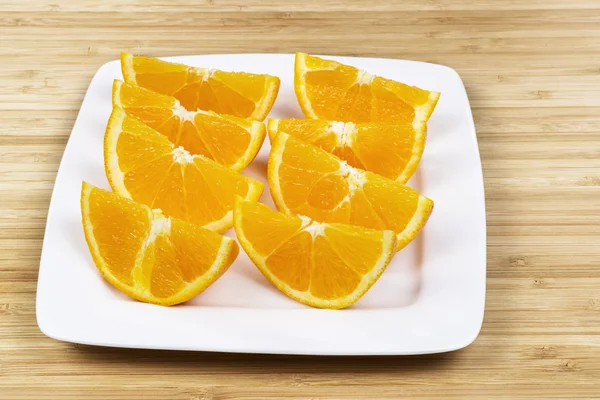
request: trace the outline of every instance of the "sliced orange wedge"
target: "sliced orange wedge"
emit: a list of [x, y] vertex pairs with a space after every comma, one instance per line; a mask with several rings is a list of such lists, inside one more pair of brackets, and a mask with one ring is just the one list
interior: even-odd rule
[[398, 244], [396, 249], [400, 250], [416, 237], [428, 219], [433, 207], [433, 201], [422, 195], [413, 189], [400, 183], [369, 172], [352, 167], [342, 160], [320, 148], [301, 141], [280, 131], [273, 142], [268, 164], [268, 182], [274, 202], [280, 211], [304, 215], [319, 221], [345, 223], [380, 230], [391, 230], [397, 233]]
[[115, 107], [109, 120], [105, 136], [104, 153], [106, 173], [112, 188], [119, 195], [147, 205], [152, 208], [162, 210], [165, 215], [181, 219], [214, 231], [224, 231], [232, 226], [232, 212], [235, 195], [239, 195], [250, 201], [258, 201], [263, 189], [262, 182], [249, 178], [200, 155], [193, 155], [181, 147], [175, 147], [166, 137], [134, 118], [128, 117], [122, 109]]
[[241, 72], [227, 72], [213, 69], [193, 67], [187, 65], [163, 61], [159, 59], [121, 53], [121, 66], [123, 75], [126, 82], [148, 88], [156, 92], [172, 96], [178, 99], [187, 110], [194, 111], [198, 109], [214, 111], [223, 114], [228, 114], [243, 118], [251, 118], [261, 121], [267, 116], [275, 101], [279, 89], [280, 79], [274, 76]]
[[349, 122], [408, 122], [425, 123], [431, 115], [441, 94], [377, 76], [351, 66], [302, 53], [297, 53], [295, 61], [295, 91], [300, 106], [306, 117]]
[[121, 107], [127, 114], [136, 118], [165, 136], [176, 146], [181, 146], [191, 153], [202, 155], [237, 171], [242, 170], [252, 161], [262, 146], [266, 133], [264, 124], [255, 120], [239, 118], [215, 113], [211, 111], [188, 111], [182, 107], [179, 101], [173, 97], [156, 93], [148, 89], [115, 80], [113, 86], [113, 106]]
[[272, 142], [279, 132], [283, 132], [311, 144], [318, 146], [328, 152], [333, 154], [346, 161], [351, 166], [373, 172], [401, 183], [406, 183], [414, 173], [420, 161], [424, 149], [427, 129], [426, 124], [398, 123], [364, 123], [340, 122], [310, 119], [290, 118], [288, 119], [269, 119], [268, 124], [269, 137]]
[[165, 217], [161, 212], [106, 191], [84, 182], [81, 194], [81, 210], [85, 237], [95, 264], [105, 279], [122, 292], [135, 299], [145, 302], [167, 306], [184, 302], [199, 294], [220, 277], [229, 267], [237, 257], [239, 249], [235, 241], [202, 228], [174, 218]]
[[314, 221], [307, 217], [287, 215], [273, 211], [264, 204], [247, 202], [237, 198], [234, 210], [234, 225], [236, 233], [242, 247], [266, 278], [279, 290], [295, 300], [315, 307], [337, 309], [347, 307], [359, 300], [379, 278], [389, 263], [395, 251], [395, 235], [391, 230], [381, 231], [337, 223], [322, 223]]

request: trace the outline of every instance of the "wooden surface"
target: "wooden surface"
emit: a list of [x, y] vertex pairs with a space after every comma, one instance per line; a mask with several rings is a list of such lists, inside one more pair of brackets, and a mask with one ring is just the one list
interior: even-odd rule
[[[435, 0], [401, 1], [307, 0], [291, 3], [285, 0], [129, 0], [0, 0], [0, 399], [330, 399], [405, 398], [432, 399], [591, 399], [600, 397], [600, 2], [596, 0]], [[463, 78], [473, 107], [485, 178], [488, 226], [488, 284], [485, 319], [479, 338], [469, 348], [451, 354], [420, 357], [361, 358], [284, 357], [108, 349], [62, 343], [45, 337], [37, 327], [35, 317], [35, 289], [46, 215], [56, 171], [85, 90], [97, 68], [123, 50], [150, 55], [172, 55], [243, 52], [295, 52], [404, 58], [444, 64], [455, 68]]]

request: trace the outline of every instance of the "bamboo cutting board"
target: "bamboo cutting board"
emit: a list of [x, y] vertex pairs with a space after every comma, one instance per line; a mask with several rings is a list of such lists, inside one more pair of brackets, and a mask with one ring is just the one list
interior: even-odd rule
[[[600, 399], [600, 2], [593, 0], [431, 0], [409, 1], [304, 0], [295, 2], [258, 0], [80, 0], [0, 0], [0, 399], [343, 399], [402, 398], [429, 399]], [[238, 355], [95, 348], [58, 342], [45, 337], [35, 325], [35, 295], [38, 266], [49, 199], [60, 159], [85, 91], [94, 72], [102, 63], [117, 58], [120, 51], [159, 56], [212, 53], [305, 51], [311, 53], [402, 58], [445, 64], [459, 71], [472, 103], [485, 177], [488, 230], [488, 285], [485, 320], [480, 336], [473, 345], [456, 353], [419, 357], [359, 358], [322, 358]]]

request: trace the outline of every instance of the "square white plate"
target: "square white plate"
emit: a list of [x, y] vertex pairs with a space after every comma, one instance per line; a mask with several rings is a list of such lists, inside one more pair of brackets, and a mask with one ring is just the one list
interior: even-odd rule
[[[459, 75], [452, 68], [426, 63], [388, 59], [332, 57], [337, 60], [385, 77], [441, 92], [440, 101], [429, 122], [427, 145], [419, 169], [409, 184], [435, 201], [435, 207], [429, 222], [418, 238], [395, 257], [375, 286], [355, 306], [339, 311], [313, 309], [289, 299], [269, 284], [243, 252], [221, 279], [193, 300], [183, 305], [167, 308], [133, 301], [105, 282], [94, 266], [84, 238], [79, 203], [82, 180], [109, 189], [103, 166], [103, 135], [111, 109], [111, 86], [115, 78], [122, 79], [118, 60], [110, 62], [99, 68], [89, 87], [60, 165], [49, 210], [40, 266], [37, 296], [37, 319], [40, 329], [51, 338], [78, 343], [122, 347], [261, 353], [331, 355], [388, 355], [417, 354], [452, 351], [469, 345], [478, 335], [483, 320], [486, 270], [486, 232], [483, 181], [474, 124], [466, 92]], [[198, 66], [271, 74], [281, 77], [281, 88], [270, 117], [302, 117], [293, 90], [294, 55], [260, 54], [233, 54], [173, 57], [167, 60]], [[257, 158], [244, 173], [263, 180], [269, 148], [268, 138]], [[266, 184], [262, 201], [273, 206]]]

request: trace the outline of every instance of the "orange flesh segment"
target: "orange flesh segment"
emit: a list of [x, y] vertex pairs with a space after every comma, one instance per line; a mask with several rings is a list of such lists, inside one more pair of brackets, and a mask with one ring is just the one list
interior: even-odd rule
[[116, 108], [107, 129], [105, 144], [105, 162], [110, 183], [114, 190], [121, 195], [155, 208], [161, 209], [166, 215], [194, 223], [212, 230], [222, 231], [231, 227], [234, 196], [238, 195], [256, 202], [262, 192], [262, 183], [242, 175], [213, 161], [198, 155], [192, 155], [180, 147], [174, 148], [167, 138], [136, 120], [125, 115], [123, 111]]
[[198, 109], [205, 110], [210, 110], [223, 114], [228, 114], [243, 118], [264, 119], [273, 105], [278, 91], [280, 82], [279, 78], [269, 75], [240, 72], [228, 72], [173, 63], [149, 57], [135, 56], [123, 52], [121, 59], [123, 74], [126, 82], [145, 87], [156, 92], [172, 96], [178, 99], [187, 110], [194, 111]]
[[268, 130], [270, 139], [272, 142], [279, 132], [283, 132], [335, 155], [354, 167], [366, 170], [397, 181], [404, 183], [413, 175], [419, 163], [424, 150], [426, 135], [426, 124], [398, 123], [359, 123], [306, 119], [294, 118], [287, 119], [269, 119]]
[[313, 243], [311, 235], [307, 232], [299, 232], [284, 242], [267, 257], [265, 261], [266, 267], [280, 280], [285, 282], [293, 289], [299, 291], [308, 291], [310, 286], [311, 272], [313, 266], [311, 256]]
[[275, 203], [280, 210], [300, 214], [326, 222], [336, 222], [362, 226], [374, 229], [388, 229], [398, 233], [399, 240], [403, 237], [403, 232], [408, 229], [410, 233], [410, 239], [405, 244], [412, 240], [427, 220], [433, 206], [433, 202], [409, 187], [378, 175], [351, 167], [341, 160], [319, 148], [302, 142], [284, 133], [279, 133], [273, 144], [269, 165], [269, 183]]
[[244, 202], [237, 199], [235, 211], [235, 228], [242, 247], [265, 276], [280, 290], [294, 299], [313, 306], [329, 308], [343, 308], [357, 301], [377, 279], [390, 261], [394, 250], [394, 234], [390, 231], [377, 231], [348, 225], [319, 223], [306, 218], [274, 212], [263, 204]]
[[131, 273], [136, 261], [138, 253], [150, 232], [151, 222], [148, 209], [132, 202], [125, 202], [106, 191], [94, 190], [89, 200], [89, 214], [90, 222], [94, 228], [95, 241], [106, 263], [111, 266], [110, 272], [120, 281], [127, 285], [133, 285]]
[[135, 299], [156, 304], [171, 305], [186, 301], [198, 294], [211, 284], [230, 266], [237, 256], [239, 249], [233, 240], [177, 219], [166, 218], [159, 212], [153, 211], [148, 207], [95, 187], [84, 182], [82, 190], [82, 218], [87, 241], [95, 264], [106, 279], [118, 289]]
[[363, 122], [412, 122], [425, 123], [429, 118], [439, 98], [439, 93], [425, 90], [399, 82], [372, 75], [365, 71], [343, 64], [298, 52], [296, 56], [295, 71], [295, 88], [300, 105], [307, 117], [340, 121]]
[[264, 140], [266, 130], [264, 124], [253, 120], [234, 117], [200, 110], [192, 112], [184, 109], [178, 100], [173, 97], [156, 93], [144, 88], [116, 80], [113, 85], [113, 105], [124, 109], [128, 115], [134, 117], [153, 129], [167, 137], [176, 147], [181, 146], [191, 153], [204, 156], [235, 170], [240, 170], [247, 166], [254, 158], [260, 149]]

